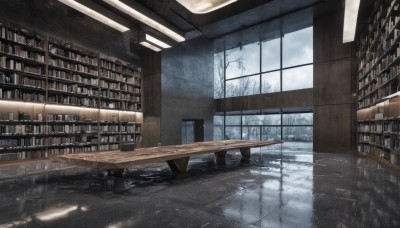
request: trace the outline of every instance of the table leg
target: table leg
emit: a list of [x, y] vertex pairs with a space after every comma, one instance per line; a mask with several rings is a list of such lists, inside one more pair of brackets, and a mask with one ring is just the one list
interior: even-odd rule
[[183, 157], [185, 158], [180, 158], [171, 160], [167, 160], [167, 163], [171, 169], [174, 174], [181, 174], [185, 173], [188, 166], [188, 164], [190, 157]]
[[240, 151], [242, 155], [243, 158], [250, 158], [250, 148], [241, 148]]
[[107, 173], [110, 175], [117, 176], [121, 177], [123, 174], [125, 169], [107, 169]]
[[225, 158], [227, 151], [218, 151], [220, 152], [215, 152], [215, 156], [218, 158]]

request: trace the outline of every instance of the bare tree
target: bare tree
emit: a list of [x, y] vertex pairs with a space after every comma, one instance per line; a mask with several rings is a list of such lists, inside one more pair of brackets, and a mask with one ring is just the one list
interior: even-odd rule
[[[238, 57], [232, 57], [233, 50], [227, 50], [229, 51], [225, 51], [226, 64], [224, 64], [224, 52], [221, 52], [214, 55], [214, 66], [216, 69], [214, 70], [216, 75], [213, 76], [215, 77], [214, 84], [214, 96], [217, 98], [223, 98], [224, 96], [224, 90], [225, 76], [224, 78], [225, 73], [229, 66], [236, 64], [238, 69], [241, 71], [241, 75], [244, 72], [245, 68], [243, 61], [243, 54]], [[234, 89], [237, 90], [237, 88]]]

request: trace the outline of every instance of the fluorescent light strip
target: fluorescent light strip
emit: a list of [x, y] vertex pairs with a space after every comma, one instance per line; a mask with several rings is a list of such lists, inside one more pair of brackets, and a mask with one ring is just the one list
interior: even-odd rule
[[161, 49], [145, 41], [139, 43], [141, 44], [141, 45], [153, 50], [154, 51], [158, 52], [162, 50]]
[[125, 32], [129, 30], [130, 29], [118, 23], [87, 7], [73, 0], [57, 0], [59, 1], [70, 7], [75, 9], [80, 12], [92, 18], [109, 26], [121, 32]]
[[193, 13], [198, 14], [203, 14], [211, 12], [223, 7], [224, 7], [232, 3], [238, 1], [236, 0], [177, 0], [177, 2], [178, 2]]
[[152, 43], [157, 45], [163, 48], [170, 48], [171, 46], [167, 44], [162, 41], [161, 41], [154, 37], [148, 34], [146, 34], [145, 38]]
[[178, 42], [181, 42], [185, 41], [185, 38], [165, 26], [150, 18], [146, 16], [138, 11], [123, 3], [118, 0], [102, 0], [105, 2], [109, 4], [119, 10], [125, 13], [147, 25], [161, 32], [170, 37]]
[[343, 43], [346, 43], [354, 41], [356, 30], [357, 20], [360, 3], [360, 0], [345, 0], [345, 13], [344, 18], [343, 39]]

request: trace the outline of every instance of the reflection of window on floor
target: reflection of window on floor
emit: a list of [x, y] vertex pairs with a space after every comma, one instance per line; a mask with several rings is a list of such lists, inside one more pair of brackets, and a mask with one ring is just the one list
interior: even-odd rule
[[214, 140], [230, 139], [259, 140], [269, 141], [274, 140], [283, 140], [286, 142], [312, 142], [313, 136], [313, 112], [301, 113], [266, 114], [239, 114], [235, 113], [234, 115], [215, 115], [214, 118]]

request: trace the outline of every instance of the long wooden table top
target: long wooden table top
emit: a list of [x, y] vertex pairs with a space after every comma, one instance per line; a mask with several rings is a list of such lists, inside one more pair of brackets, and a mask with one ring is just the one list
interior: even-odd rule
[[73, 165], [78, 165], [98, 169], [118, 169], [127, 168], [136, 165], [158, 162], [161, 162], [200, 154], [246, 148], [259, 147], [282, 143], [281, 141], [259, 141], [237, 140], [225, 140], [221, 141], [197, 142], [197, 143], [169, 146], [139, 148], [132, 151], [112, 151], [96, 152], [76, 153], [50, 156], [50, 159], [61, 162]]

